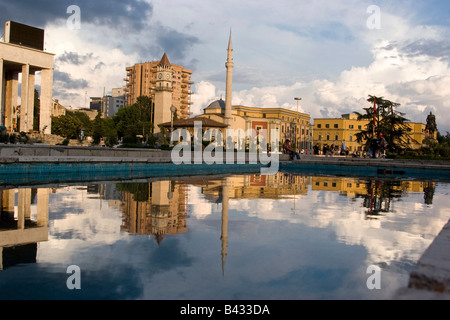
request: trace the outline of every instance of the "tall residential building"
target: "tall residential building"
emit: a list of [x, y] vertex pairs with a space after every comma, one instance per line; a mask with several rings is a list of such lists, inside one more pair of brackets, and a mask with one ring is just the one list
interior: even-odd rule
[[136, 64], [133, 66], [126, 68], [127, 76], [124, 80], [126, 81], [125, 98], [127, 105], [131, 105], [134, 104], [139, 96], [146, 96], [151, 97], [154, 102], [155, 98], [155, 89], [157, 85], [158, 66], [161, 62], [168, 63], [172, 70], [172, 74], [171, 78], [173, 91], [172, 96], [172, 105], [177, 108], [177, 115], [178, 119], [187, 119], [191, 113], [189, 108], [193, 104], [190, 96], [194, 93], [190, 90], [193, 83], [191, 79], [193, 71], [178, 65], [171, 64], [165, 53], [160, 61], [155, 61]]

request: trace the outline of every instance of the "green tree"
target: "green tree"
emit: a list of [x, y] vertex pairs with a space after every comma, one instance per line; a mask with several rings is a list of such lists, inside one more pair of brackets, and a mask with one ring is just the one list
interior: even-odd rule
[[135, 104], [129, 106], [121, 107], [113, 118], [116, 125], [117, 133], [118, 137], [124, 139], [124, 143], [128, 143], [132, 144], [138, 142], [137, 136], [141, 135], [146, 138], [147, 138], [151, 135], [153, 126], [152, 119], [152, 102], [150, 98], [146, 96], [140, 96]]
[[378, 137], [381, 132], [388, 143], [388, 151], [393, 152], [397, 152], [408, 147], [409, 133], [411, 129], [408, 125], [409, 120], [404, 117], [405, 114], [398, 111], [395, 109], [400, 106], [400, 104], [387, 100], [382, 97], [378, 97], [369, 95], [367, 101], [371, 103], [371, 107], [363, 108], [366, 112], [365, 114], [358, 113], [358, 120], [364, 120], [368, 121], [366, 128], [356, 135], [357, 141], [362, 144], [364, 141], [368, 150], [372, 141], [372, 140]]
[[85, 130], [85, 135], [87, 136], [92, 134], [92, 124], [89, 118], [85, 113], [78, 111], [67, 111], [66, 114], [58, 117], [52, 117], [52, 134], [53, 134], [69, 138], [70, 139], [76, 139], [80, 137], [81, 130]]
[[98, 112], [94, 120], [93, 119], [92, 131], [93, 143], [94, 145], [98, 145], [103, 137], [104, 135], [103, 120], [101, 116], [102, 115], [101, 112]]

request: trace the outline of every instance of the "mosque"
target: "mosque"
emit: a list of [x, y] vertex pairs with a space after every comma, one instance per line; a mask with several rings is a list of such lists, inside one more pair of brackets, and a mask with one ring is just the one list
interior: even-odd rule
[[233, 70], [234, 66], [233, 57], [232, 36], [230, 31], [227, 51], [226, 70], [226, 90], [225, 101], [221, 98], [211, 103], [203, 109], [203, 113], [192, 118], [173, 121], [164, 122], [158, 125], [170, 129], [174, 129], [183, 128], [189, 130], [194, 127], [194, 122], [201, 121], [203, 130], [215, 128], [221, 130], [224, 135], [226, 129], [242, 130], [245, 132], [252, 129], [256, 132], [264, 130], [268, 133], [267, 140], [272, 141], [272, 134], [276, 134], [280, 142], [289, 139], [300, 149], [312, 149], [312, 128], [310, 115], [274, 106], [273, 108], [266, 108], [250, 107], [238, 105], [232, 105]]

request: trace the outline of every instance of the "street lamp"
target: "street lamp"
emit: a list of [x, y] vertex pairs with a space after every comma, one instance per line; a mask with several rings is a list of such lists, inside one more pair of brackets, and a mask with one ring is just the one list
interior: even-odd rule
[[[297, 101], [297, 123], [299, 122], [298, 118], [298, 114], [299, 102], [300, 101], [303, 99], [299, 97], [297, 97], [293, 99]], [[298, 146], [297, 135], [297, 125], [296, 123], [295, 132], [295, 145], [298, 150], [299, 150]]]
[[177, 110], [177, 108], [176, 107], [172, 105], [170, 108], [171, 114], [171, 127], [170, 142], [170, 146], [173, 146], [172, 138], [173, 132], [173, 122], [174, 114]]

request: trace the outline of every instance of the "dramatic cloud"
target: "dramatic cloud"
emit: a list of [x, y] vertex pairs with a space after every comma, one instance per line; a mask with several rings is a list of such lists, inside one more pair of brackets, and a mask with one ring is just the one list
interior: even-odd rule
[[71, 75], [69, 73], [63, 72], [56, 70], [54, 70], [54, 75], [53, 73], [54, 81], [55, 86], [59, 86], [63, 87], [67, 89], [83, 89], [87, 88], [89, 84], [87, 80], [83, 79], [72, 79]]
[[67, 13], [67, 8], [72, 5], [77, 5], [80, 9], [81, 22], [90, 24], [101, 25], [105, 25], [113, 29], [119, 29], [125, 27], [131, 29], [138, 30], [143, 27], [149, 16], [151, 16], [153, 8], [151, 4], [144, 1], [136, 0], [129, 0], [125, 1], [117, 0], [95, 0], [97, 1], [82, 0], [74, 2], [73, 0], [42, 0], [38, 1], [30, 0], [21, 0], [19, 1], [8, 1], [0, 4], [0, 17], [1, 21], [11, 20], [43, 28], [50, 22], [58, 20], [64, 24], [73, 11]]

